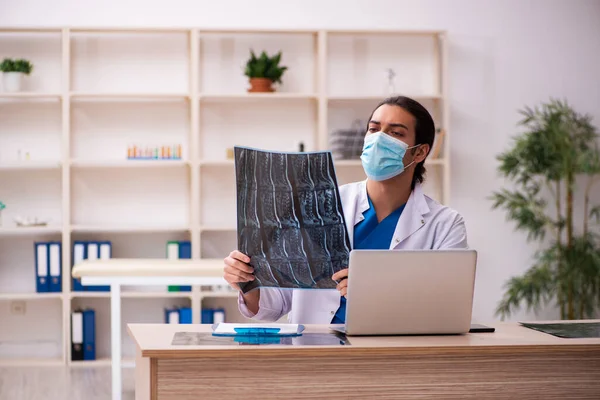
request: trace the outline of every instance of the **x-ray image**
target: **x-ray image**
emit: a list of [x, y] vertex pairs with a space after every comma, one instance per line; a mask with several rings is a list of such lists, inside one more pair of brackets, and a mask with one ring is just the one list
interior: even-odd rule
[[237, 220], [238, 250], [250, 257], [256, 280], [239, 285], [244, 293], [259, 287], [301, 288], [308, 289], [335, 289], [336, 283], [330, 278], [334, 273], [348, 266], [350, 247], [331, 152], [293, 153], [271, 152], [242, 147], [235, 147], [235, 161], [237, 192]]

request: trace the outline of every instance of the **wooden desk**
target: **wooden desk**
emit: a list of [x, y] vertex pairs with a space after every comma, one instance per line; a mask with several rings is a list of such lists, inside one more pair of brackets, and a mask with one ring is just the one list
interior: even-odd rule
[[[394, 399], [398, 398], [483, 399], [487, 398], [534, 399], [600, 399], [600, 339], [562, 339], [508, 323], [496, 323], [496, 333], [483, 333], [454, 336], [374, 337], [350, 337], [350, 346], [300, 346], [172, 346], [171, 342], [176, 332], [210, 332], [209, 325], [175, 325], [129, 324], [127, 330], [137, 344], [136, 373], [136, 400], [199, 399], [349, 399]], [[305, 332], [328, 332], [327, 326], [309, 326]]]

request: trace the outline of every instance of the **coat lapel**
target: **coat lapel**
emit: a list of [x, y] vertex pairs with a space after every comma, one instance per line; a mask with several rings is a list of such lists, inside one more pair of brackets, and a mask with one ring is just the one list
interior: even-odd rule
[[345, 216], [347, 224], [347, 230], [352, 248], [354, 248], [354, 226], [364, 219], [364, 215], [363, 214], [369, 207], [366, 185], [366, 180], [358, 183], [356, 188], [357, 192], [355, 193], [356, 201], [352, 203], [353, 207]]
[[426, 215], [430, 210], [423, 194], [421, 186], [417, 183], [414, 190], [413, 190], [397, 224], [390, 246], [390, 250], [396, 248], [401, 243], [425, 225], [426, 221]]

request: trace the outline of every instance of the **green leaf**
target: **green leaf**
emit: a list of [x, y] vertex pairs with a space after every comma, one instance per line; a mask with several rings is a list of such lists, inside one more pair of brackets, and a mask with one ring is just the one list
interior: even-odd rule
[[251, 55], [247, 62], [243, 73], [250, 78], [266, 78], [278, 83], [281, 83], [281, 77], [287, 69], [287, 67], [279, 65], [282, 55], [281, 50], [272, 57], [271, 57], [264, 51], [261, 52], [259, 57], [257, 58], [253, 50], [251, 50]]

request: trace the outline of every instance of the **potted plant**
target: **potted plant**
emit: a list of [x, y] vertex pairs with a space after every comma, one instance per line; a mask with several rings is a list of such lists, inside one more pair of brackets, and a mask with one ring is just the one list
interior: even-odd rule
[[31, 73], [33, 66], [28, 60], [20, 59], [12, 60], [14, 59], [5, 58], [0, 65], [0, 69], [3, 73], [3, 87], [5, 92], [17, 92], [21, 90], [23, 76]]
[[251, 52], [251, 58], [246, 62], [245, 74], [248, 78], [251, 86], [248, 90], [248, 92], [273, 92], [274, 90], [272, 86], [273, 83], [281, 83], [281, 77], [288, 67], [279, 65], [281, 58], [281, 51], [270, 58], [264, 50], [258, 58], [252, 49]]
[[[600, 181], [600, 153], [597, 145], [598, 135], [589, 116], [577, 113], [566, 102], [552, 100], [533, 109], [527, 107], [521, 112], [525, 118], [519, 123], [526, 128], [525, 132], [515, 138], [512, 148], [498, 156], [500, 163], [499, 170], [512, 184], [512, 188], [499, 190], [493, 194], [493, 208], [503, 208], [518, 230], [527, 232], [527, 241], [540, 241], [543, 247], [536, 254], [534, 263], [524, 275], [512, 278], [505, 284], [506, 292], [496, 311], [503, 319], [522, 304], [535, 311], [550, 303], [557, 305], [562, 319], [583, 319], [593, 317], [600, 308], [600, 236], [597, 223], [600, 218], [600, 205], [591, 206], [590, 193], [594, 184]], [[585, 183], [578, 208], [576, 197], [576, 181]], [[576, 220], [583, 221], [578, 226]]]

